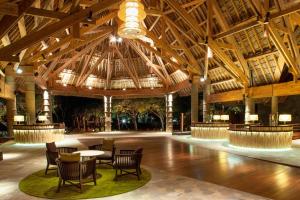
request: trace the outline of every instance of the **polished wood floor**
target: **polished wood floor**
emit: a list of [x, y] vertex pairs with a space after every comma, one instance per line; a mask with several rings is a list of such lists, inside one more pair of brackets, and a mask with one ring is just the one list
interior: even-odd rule
[[[143, 164], [155, 168], [164, 170], [177, 175], [181, 175], [209, 182], [262, 196], [275, 199], [287, 200], [300, 199], [300, 168], [291, 167], [245, 157], [223, 152], [206, 149], [195, 145], [191, 145], [173, 140], [166, 137], [154, 137], [152, 138], [123, 138], [117, 140], [117, 148], [122, 149], [127, 149], [140, 147], [144, 148]], [[82, 140], [81, 143], [91, 144], [97, 142], [93, 140]]]

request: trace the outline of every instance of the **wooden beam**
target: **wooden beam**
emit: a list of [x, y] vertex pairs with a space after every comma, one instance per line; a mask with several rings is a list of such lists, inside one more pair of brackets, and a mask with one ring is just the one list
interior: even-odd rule
[[75, 96], [96, 98], [100, 98], [104, 96], [123, 97], [121, 96], [132, 97], [141, 96], [145, 97], [158, 96], [163, 96], [168, 93], [172, 93], [177, 92], [183, 89], [191, 87], [190, 86], [189, 80], [185, 80], [167, 89], [165, 88], [156, 88], [152, 89], [148, 88], [138, 89], [140, 90], [132, 89], [128, 89], [124, 91], [122, 90], [108, 90], [97, 88], [92, 88], [94, 89], [90, 90], [87, 88], [78, 88], [69, 84], [67, 87], [65, 87], [59, 84], [55, 84], [51, 86], [48, 87], [50, 92], [54, 95], [69, 96]]
[[36, 16], [47, 18], [60, 20], [65, 18], [65, 17], [69, 16], [69, 14], [57, 11], [54, 11], [43, 9], [31, 7], [27, 10], [26, 10], [25, 14], [27, 15]]
[[[213, 37], [214, 39], [218, 39], [226, 37], [234, 34], [254, 27], [259, 26], [262, 24], [260, 20], [262, 20], [261, 19], [257, 17], [253, 17], [246, 20], [231, 27], [227, 31], [223, 31], [214, 35]], [[300, 9], [300, 3], [298, 3], [287, 9], [281, 11], [275, 12], [270, 14], [269, 19], [270, 20], [276, 19], [276, 18], [285, 16], [286, 15], [293, 14], [299, 11]]]
[[[25, 11], [31, 6], [34, 1], [35, 0], [22, 0], [18, 5], [18, 16], [14, 16], [6, 15], [3, 16], [0, 22], [0, 39], [5, 35], [15, 26], [18, 21], [20, 17], [22, 17]], [[12, 55], [17, 52], [12, 53], [8, 52], [7, 53], [7, 54]], [[7, 47], [10, 46], [9, 44]]]
[[179, 33], [171, 24], [167, 23], [172, 33], [175, 37], [176, 39], [183, 48], [184, 52], [189, 60], [190, 62], [196, 70], [198, 70], [200, 74], [203, 74], [203, 71], [201, 67], [198, 63], [194, 56], [190, 50], [187, 46], [185, 42]]
[[110, 51], [105, 51], [98, 59], [95, 63], [94, 65], [90, 66], [89, 71], [88, 69], [87, 73], [84, 74], [82, 79], [80, 81], [79, 85], [81, 85], [85, 82], [88, 77], [99, 64], [101, 64], [101, 63], [105, 57], [106, 57], [109, 52]]
[[141, 88], [141, 83], [140, 85], [139, 79], [136, 73], [134, 73], [132, 69], [128, 66], [127, 62], [125, 61], [123, 56], [119, 50], [118, 47], [114, 46], [115, 49], [117, 54], [120, 59], [123, 66], [126, 70], [129, 76], [130, 76], [133, 81], [136, 88], [139, 89]]
[[[52, 24], [44, 28], [39, 31], [34, 32], [28, 35], [17, 41], [12, 44], [0, 49], [0, 56], [5, 54], [12, 55], [32, 45], [37, 43], [50, 36], [76, 23], [78, 23], [88, 16], [91, 10], [95, 14], [106, 10], [112, 6], [118, 4], [120, 0], [106, 0], [104, 1], [96, 4], [90, 7], [83, 10], [81, 10], [69, 16], [58, 22]], [[3, 33], [7, 33], [4, 31], [2, 31], [2, 26], [0, 21], [0, 35], [1, 37]], [[25, 0], [25, 2], [28, 2], [33, 0]]]
[[[260, 86], [248, 88], [248, 96], [254, 98], [268, 98], [274, 96], [286, 96], [299, 95], [300, 93], [300, 82], [297, 82], [291, 81], [289, 82], [272, 84], [263, 86]], [[209, 102], [212, 103], [224, 102], [237, 101], [242, 101], [244, 98], [244, 89], [240, 89], [238, 90], [234, 90], [221, 93], [211, 94], [209, 97]]]
[[300, 70], [295, 60], [292, 56], [287, 47], [286, 47], [279, 34], [273, 25], [273, 22], [270, 22], [268, 26], [267, 25], [271, 39], [278, 50], [285, 60], [290, 69], [291, 73], [296, 77], [294, 78], [299, 78], [300, 74]]
[[155, 74], [163, 81], [166, 86], [167, 84], [167, 82], [164, 76], [160, 71], [157, 66], [158, 65], [153, 64], [152, 62], [144, 53], [136, 44], [129, 40], [126, 40], [127, 43], [131, 46], [133, 50], [135, 50], [138, 55], [143, 59], [145, 63], [151, 67], [153, 69]]
[[[229, 43], [233, 45], [235, 49], [235, 51], [234, 52], [243, 70], [246, 75], [246, 77], [250, 77], [248, 64], [244, 57], [242, 53], [241, 53], [242, 51], [239, 44], [236, 41], [234, 37], [230, 36], [226, 39], [228, 39]], [[228, 30], [230, 28], [229, 24], [226, 20], [223, 15], [223, 13], [216, 0], [211, 0], [212, 8], [213, 9], [217, 19], [219, 23], [224, 31]]]
[[95, 42], [90, 43], [90, 44], [79, 52], [74, 55], [76, 56], [74, 56], [70, 59], [69, 60], [69, 61], [65, 63], [53, 72], [50, 76], [51, 77], [53, 77], [59, 73], [75, 60], [79, 57], [83, 55], [84, 54], [85, 54], [92, 48], [93, 48], [98, 45], [102, 42], [107, 38], [107, 35], [103, 37]]
[[203, 38], [205, 34], [199, 26], [195, 18], [194, 18], [183, 8], [181, 6], [177, 1], [173, 0], [164, 0], [172, 9], [176, 11], [176, 12], [183, 20], [186, 24], [188, 24], [191, 29], [200, 36], [200, 37], [202, 41], [198, 41], [200, 42], [203, 42]]
[[91, 51], [90, 52], [90, 53], [84, 62], [84, 63], [83, 67], [79, 67], [81, 68], [81, 71], [79, 75], [76, 83], [76, 87], [78, 87], [81, 79], [83, 75], [86, 70], [87, 66], [89, 65], [92, 58], [95, 52], [96, 48], [97, 47], [93, 47]]
[[41, 60], [35, 65], [39, 65], [47, 63], [61, 56], [76, 50], [76, 49], [89, 43], [98, 40], [98, 39], [108, 35], [113, 30], [109, 30], [105, 31], [103, 33], [90, 35], [85, 37], [82, 37], [82, 41], [76, 40], [75, 40], [65, 49], [57, 52], [51, 55], [47, 54], [46, 55], [48, 56], [46, 56], [42, 54], [42, 60]]
[[209, 40], [208, 45], [209, 43], [209, 46], [212, 50], [222, 61], [225, 65], [224, 67], [228, 70], [234, 74], [235, 74], [237, 80], [240, 80], [243, 85], [247, 87], [249, 83], [247, 76], [244, 73], [239, 67], [235, 65], [233, 61], [221, 50], [213, 40]]
[[0, 14], [4, 15], [19, 16], [19, 9], [18, 5], [14, 3], [4, 2], [2, 3], [0, 3]]

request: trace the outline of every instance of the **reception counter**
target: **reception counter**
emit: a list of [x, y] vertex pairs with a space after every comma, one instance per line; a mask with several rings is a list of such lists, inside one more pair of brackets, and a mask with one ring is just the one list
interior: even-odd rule
[[36, 124], [34, 125], [14, 125], [14, 129], [13, 131], [14, 135], [14, 139], [16, 143], [30, 144], [31, 143], [43, 143], [60, 141], [64, 139], [64, 136], [65, 128], [63, 124]]
[[193, 123], [191, 127], [191, 133], [192, 137], [202, 139], [228, 139], [228, 134], [229, 124], [225, 123], [204, 123], [196, 122], [198, 123]]
[[293, 131], [293, 126], [270, 126], [248, 125], [234, 125], [230, 125], [229, 132], [229, 143], [234, 146], [241, 147], [251, 148], [270, 149], [283, 149], [290, 148], [292, 143]]

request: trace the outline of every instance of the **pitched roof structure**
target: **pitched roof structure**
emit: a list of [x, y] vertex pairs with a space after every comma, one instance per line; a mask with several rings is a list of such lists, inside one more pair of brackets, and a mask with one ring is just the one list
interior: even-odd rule
[[[135, 96], [156, 96], [171, 92], [177, 92], [181, 95], [189, 95], [191, 86], [190, 81], [193, 76], [208, 77], [211, 83], [211, 94], [215, 94], [215, 101], [222, 101], [217, 95], [228, 91], [244, 93], [257, 86], [268, 85], [289, 81], [284, 75], [288, 73], [292, 74], [294, 81], [300, 77], [300, 58], [299, 54], [300, 36], [300, 2], [296, 0], [220, 0], [143, 0], [147, 15], [144, 24], [147, 30], [146, 38], [154, 44], [150, 44], [147, 40], [136, 40], [124, 39], [119, 42], [111, 42], [111, 38], [117, 36], [117, 32], [119, 20], [117, 14], [121, 0], [0, 0], [0, 65], [3, 72], [7, 66], [22, 68], [25, 73], [18, 77], [18, 89], [22, 89], [27, 69], [34, 69], [36, 83], [42, 88], [49, 88], [54, 94], [67, 95], [94, 96], [105, 95], [120, 96], [125, 94]], [[208, 49], [212, 51], [213, 57], [207, 58]]]

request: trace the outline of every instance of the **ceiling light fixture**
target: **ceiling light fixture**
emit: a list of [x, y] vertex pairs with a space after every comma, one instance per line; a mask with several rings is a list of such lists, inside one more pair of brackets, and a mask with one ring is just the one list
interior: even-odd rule
[[142, 23], [143, 21], [146, 17], [146, 13], [144, 9], [144, 5], [139, 1], [141, 0], [126, 0], [121, 3], [120, 8], [118, 12], [118, 18], [124, 22], [119, 26], [118, 31], [118, 35], [119, 35], [124, 38], [135, 39], [140, 37], [146, 35], [146, 31], [145, 28]]
[[16, 73], [18, 74], [22, 74], [23, 72], [24, 71], [20, 68], [17, 68]]
[[66, 87], [68, 85], [65, 83], [63, 83], [63, 86]]
[[89, 86], [88, 89], [91, 90], [92, 90], [92, 86]]
[[200, 82], [204, 82], [205, 80], [206, 79], [202, 76], [201, 78], [200, 76]]
[[60, 40], [59, 38], [55, 38], [55, 39], [58, 43]]

